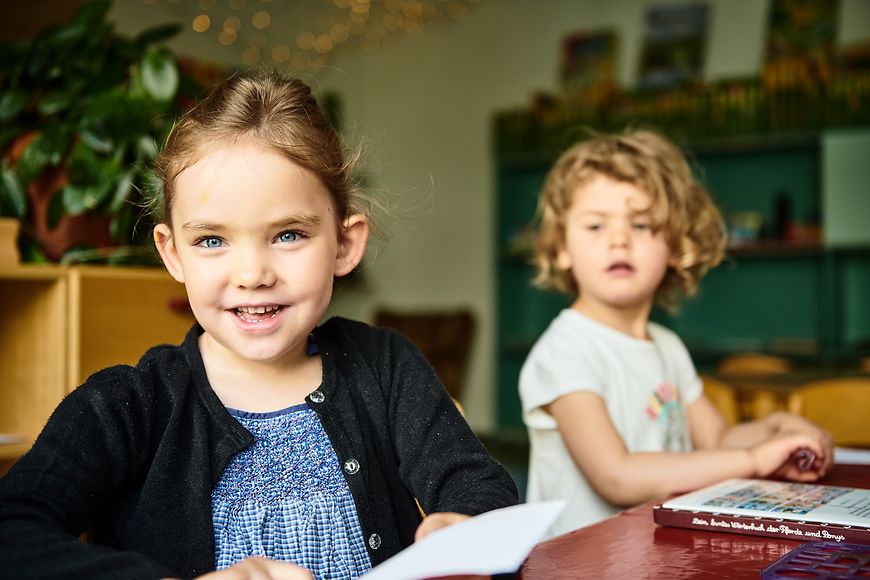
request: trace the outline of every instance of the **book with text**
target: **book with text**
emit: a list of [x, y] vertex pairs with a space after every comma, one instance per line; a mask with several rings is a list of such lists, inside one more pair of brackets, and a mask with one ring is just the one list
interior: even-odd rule
[[746, 479], [733, 479], [676, 497], [655, 506], [653, 510], [654, 520], [659, 525], [775, 537], [804, 541], [818, 540], [870, 544], [870, 489], [863, 489], [815, 484]]

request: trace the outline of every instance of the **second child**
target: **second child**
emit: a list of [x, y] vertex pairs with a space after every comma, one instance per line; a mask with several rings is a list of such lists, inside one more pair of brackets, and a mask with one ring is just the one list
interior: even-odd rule
[[[672, 307], [680, 296], [694, 293], [704, 273], [722, 259], [726, 232], [720, 214], [677, 147], [661, 135], [644, 130], [621, 134], [596, 136], [565, 151], [548, 174], [539, 202], [540, 231], [536, 243], [537, 281], [575, 297], [571, 306], [560, 313], [536, 342], [522, 368], [519, 388], [531, 445], [528, 501], [565, 498], [569, 505], [551, 530], [553, 535], [601, 520], [630, 505], [691, 490], [731, 477], [780, 477], [800, 481], [815, 481], [830, 468], [834, 451], [829, 434], [795, 415], [778, 413], [761, 420], [729, 427], [703, 392], [702, 384], [685, 346], [675, 333], [649, 320], [654, 301]], [[808, 470], [801, 471], [791, 457], [805, 448], [817, 457]]]

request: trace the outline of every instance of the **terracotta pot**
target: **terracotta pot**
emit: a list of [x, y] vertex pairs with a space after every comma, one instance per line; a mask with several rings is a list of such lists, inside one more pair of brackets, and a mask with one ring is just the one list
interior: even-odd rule
[[[110, 235], [111, 216], [92, 212], [75, 216], [63, 215], [54, 229], [48, 227], [48, 211], [52, 196], [69, 182], [65, 165], [55, 167], [48, 167], [39, 177], [29, 184], [26, 191], [29, 201], [27, 213], [25, 218], [32, 227], [32, 232], [45, 255], [52, 261], [59, 261], [66, 251], [77, 246], [88, 246], [96, 248], [103, 248], [117, 245]], [[21, 135], [15, 139], [9, 149], [8, 156], [15, 164], [26, 147], [37, 135], [37, 131]]]

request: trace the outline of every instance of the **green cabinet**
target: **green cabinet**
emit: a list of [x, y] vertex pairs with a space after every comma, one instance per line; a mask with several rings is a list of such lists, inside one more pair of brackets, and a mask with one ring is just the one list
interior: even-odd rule
[[[707, 185], [727, 220], [740, 213], [753, 212], [762, 218], [761, 239], [730, 248], [727, 259], [703, 280], [698, 296], [688, 299], [674, 316], [656, 310], [653, 317], [680, 333], [700, 369], [711, 368], [724, 354], [748, 350], [778, 353], [812, 365], [844, 365], [870, 350], [870, 240], [838, 244], [836, 233], [822, 231], [823, 241], [786, 241], [770, 239], [784, 228], [783, 219], [803, 225], [803, 232], [837, 227], [825, 220], [828, 215], [847, 215], [852, 222], [865, 223], [870, 237], [870, 207], [854, 200], [870, 199], [869, 185], [870, 149], [870, 132], [865, 129], [840, 140], [837, 133], [739, 139], [694, 145], [688, 149], [699, 178]], [[496, 162], [497, 212], [497, 422], [501, 429], [523, 425], [517, 390], [519, 371], [531, 345], [569, 298], [531, 287], [534, 270], [531, 264], [530, 227], [542, 182], [554, 158], [548, 155], [501, 155]], [[857, 219], [843, 204], [856, 207], [863, 215]]]

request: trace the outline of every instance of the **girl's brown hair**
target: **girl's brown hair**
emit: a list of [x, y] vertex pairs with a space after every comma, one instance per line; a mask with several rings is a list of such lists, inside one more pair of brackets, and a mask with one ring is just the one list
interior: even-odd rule
[[273, 73], [238, 75], [226, 80], [176, 122], [156, 160], [154, 170], [160, 183], [149, 204], [158, 221], [164, 221], [171, 226], [171, 211], [174, 195], [174, 183], [177, 176], [201, 157], [205, 151], [217, 144], [233, 143], [241, 139], [250, 138], [318, 176], [331, 194], [340, 220], [359, 212], [371, 219], [371, 204], [359, 185], [355, 172], [359, 157], [358, 153], [348, 154], [340, 138], [308, 87], [303, 81]]
[[651, 196], [650, 210], [654, 228], [662, 233], [676, 259], [676, 265], [670, 266], [657, 291], [656, 298], [663, 307], [675, 308], [681, 295], [689, 296], [695, 293], [704, 274], [723, 259], [726, 243], [726, 230], [721, 215], [706, 189], [694, 178], [691, 168], [679, 148], [660, 134], [650, 131], [630, 131], [620, 134], [594, 136], [573, 146], [561, 155], [547, 175], [540, 195], [536, 219], [538, 226], [534, 255], [537, 274], [534, 281], [539, 286], [551, 288], [576, 296], [580, 291], [571, 271], [558, 268], [556, 258], [565, 241], [565, 217], [577, 190], [596, 176], [600, 175], [636, 186]]

